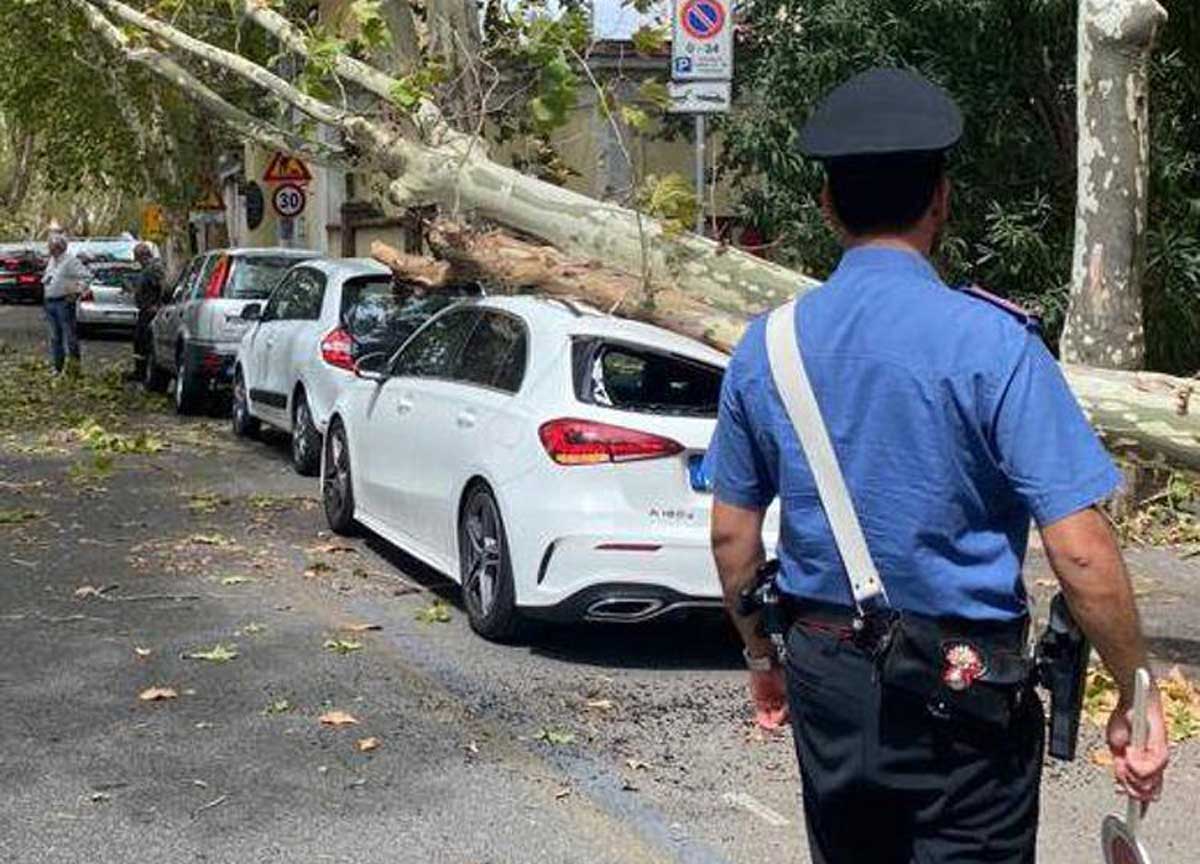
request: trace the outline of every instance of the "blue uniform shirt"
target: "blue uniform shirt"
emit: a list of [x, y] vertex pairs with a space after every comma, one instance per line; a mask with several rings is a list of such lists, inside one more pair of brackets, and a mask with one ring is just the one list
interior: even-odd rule
[[[981, 299], [948, 289], [927, 261], [915, 253], [879, 247], [858, 247], [847, 252], [830, 280], [797, 302], [801, 352], [868, 543], [893, 607], [918, 613], [988, 620], [1014, 618], [1027, 612], [1021, 573], [1031, 517], [1044, 526], [1111, 496], [1122, 478], [1080, 410], [1057, 365], [1037, 333], [1013, 315]], [[780, 587], [792, 595], [850, 606], [852, 602], [845, 573], [803, 452], [772, 380], [765, 344], [765, 318], [750, 325], [725, 374], [715, 443], [714, 490], [719, 501], [747, 508], [764, 508], [778, 495], [781, 504]]]

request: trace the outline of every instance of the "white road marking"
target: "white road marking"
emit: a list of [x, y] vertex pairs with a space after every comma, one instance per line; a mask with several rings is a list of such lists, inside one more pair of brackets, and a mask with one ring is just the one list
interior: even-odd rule
[[722, 797], [726, 803], [735, 808], [745, 810], [758, 817], [768, 824], [774, 827], [784, 827], [790, 825], [790, 820], [747, 793], [737, 792], [739, 793], [727, 793]]

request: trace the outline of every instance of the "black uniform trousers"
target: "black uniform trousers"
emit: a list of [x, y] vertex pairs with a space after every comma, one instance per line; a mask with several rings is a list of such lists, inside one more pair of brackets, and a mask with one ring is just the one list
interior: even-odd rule
[[836, 634], [796, 625], [789, 632], [787, 673], [790, 710], [803, 787], [803, 802], [811, 854], [815, 864], [1033, 864], [1035, 853], [1045, 720], [1036, 694], [1030, 689], [1008, 735], [989, 734], [932, 716], [920, 700], [880, 686], [874, 662], [855, 645]]

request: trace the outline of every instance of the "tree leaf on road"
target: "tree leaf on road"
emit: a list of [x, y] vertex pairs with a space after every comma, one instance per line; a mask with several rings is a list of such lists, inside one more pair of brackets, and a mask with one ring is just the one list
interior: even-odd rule
[[270, 716], [286, 713], [292, 710], [293, 706], [288, 699], [279, 699], [273, 701], [266, 706], [263, 711], [263, 715]]
[[449, 606], [443, 601], [439, 599], [426, 608], [417, 612], [415, 616], [417, 620], [423, 623], [447, 623], [451, 621], [451, 614]]
[[140, 701], [158, 701], [174, 699], [178, 697], [178, 693], [175, 689], [167, 687], [150, 687], [140, 693], [138, 697]]
[[337, 727], [349, 725], [356, 725], [360, 722], [354, 716], [346, 712], [335, 709], [322, 714], [318, 719], [322, 725]]
[[373, 736], [357, 740], [354, 745], [355, 750], [359, 752], [370, 752], [380, 748], [381, 742], [379, 738]]
[[153, 653], [150, 649], [142, 647], [135, 647], [134, 650], [135, 656], [140, 660], [148, 658]]
[[346, 553], [357, 554], [358, 550], [351, 546], [343, 544], [330, 543], [308, 548], [307, 553], [311, 555], [326, 554], [342, 554]]
[[542, 728], [535, 734], [534, 739], [556, 746], [568, 745], [574, 743], [576, 739], [575, 733], [563, 730], [548, 728]]
[[626, 760], [626, 766], [632, 770], [648, 770], [650, 766], [647, 762], [637, 759], [631, 758]]
[[0, 525], [11, 525], [22, 524], [40, 519], [46, 515], [44, 511], [40, 511], [23, 509], [0, 509]]
[[254, 581], [254, 580], [248, 577], [239, 575], [231, 575], [221, 579], [221, 584], [224, 586], [234, 586], [243, 584]]
[[361, 650], [364, 646], [363, 643], [351, 640], [333, 639], [325, 640], [324, 646], [326, 649], [339, 654], [346, 654]]
[[586, 702], [587, 708], [598, 711], [605, 712], [611, 711], [615, 708], [615, 704], [609, 699], [593, 699]]
[[241, 632], [247, 635], [256, 635], [265, 632], [266, 628], [264, 625], [254, 622], [252, 622], [241, 628]]
[[196, 534], [189, 537], [189, 542], [194, 545], [205, 545], [223, 547], [234, 545], [234, 543], [231, 539], [220, 534]]
[[344, 631], [352, 633], [360, 633], [370, 631], [378, 631], [383, 629], [381, 625], [374, 623], [351, 623], [338, 628]]
[[1110, 750], [1106, 747], [1101, 747], [1093, 750], [1090, 754], [1089, 758], [1092, 764], [1103, 767], [1108, 767], [1112, 766], [1114, 762], [1114, 758]]
[[182, 659], [195, 660], [200, 660], [217, 663], [224, 663], [236, 658], [239, 656], [236, 646], [227, 646], [222, 644], [218, 644], [211, 648], [182, 654]]

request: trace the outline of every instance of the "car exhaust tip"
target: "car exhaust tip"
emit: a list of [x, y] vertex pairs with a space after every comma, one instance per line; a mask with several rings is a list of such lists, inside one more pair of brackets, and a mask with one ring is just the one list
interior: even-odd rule
[[617, 597], [601, 599], [589, 605], [584, 617], [590, 621], [619, 622], [633, 623], [650, 620], [660, 615], [668, 609], [667, 604], [662, 599], [652, 598]]

